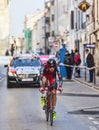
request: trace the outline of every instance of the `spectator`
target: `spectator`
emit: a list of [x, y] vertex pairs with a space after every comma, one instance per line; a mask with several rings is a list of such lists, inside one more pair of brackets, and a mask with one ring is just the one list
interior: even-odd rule
[[47, 48], [47, 54], [49, 55], [51, 51], [50, 48]]
[[9, 55], [9, 50], [7, 49], [5, 53], [5, 56], [9, 56], [10, 54]]
[[57, 51], [55, 56], [57, 59], [57, 63], [59, 63], [59, 57], [60, 59], [59, 55], [59, 51]]
[[[64, 57], [66, 53], [66, 46], [67, 45], [63, 44], [63, 39], [62, 42], [62, 47], [59, 51], [59, 63], [64, 63]], [[66, 77], [66, 67], [61, 65], [60, 66], [60, 71], [62, 75], [62, 78], [65, 79]]]
[[94, 70], [94, 68], [93, 68], [95, 65], [93, 56], [89, 51], [88, 49], [85, 49], [86, 56], [86, 60], [87, 66], [89, 69], [89, 81], [87, 82], [93, 82]]
[[[74, 66], [75, 65], [74, 56], [75, 54], [73, 50], [71, 50], [71, 65]], [[73, 68], [75, 67], [71, 67], [71, 72], [73, 75]]]
[[75, 50], [74, 61], [76, 66], [79, 66], [75, 68], [75, 75], [77, 73], [76, 77], [80, 78], [80, 70], [79, 65], [81, 64], [81, 60], [79, 51], [77, 49]]
[[71, 50], [71, 61], [72, 63], [70, 64], [74, 65], [75, 64], [74, 57], [75, 54], [73, 50]]
[[72, 62], [71, 54], [70, 54], [68, 50], [67, 49], [64, 59], [64, 64], [68, 65], [66, 67], [67, 79], [70, 79], [71, 81], [72, 70], [71, 66], [70, 66]]
[[11, 56], [13, 56], [15, 49], [15, 48], [14, 44], [11, 44], [10, 53], [11, 51]]

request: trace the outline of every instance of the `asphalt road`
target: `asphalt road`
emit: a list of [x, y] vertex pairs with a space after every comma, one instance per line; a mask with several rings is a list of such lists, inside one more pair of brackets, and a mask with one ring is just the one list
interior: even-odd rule
[[45, 114], [40, 103], [40, 98], [42, 94], [39, 92], [38, 88], [32, 88], [28, 86], [27, 88], [13, 88], [7, 89], [6, 84], [6, 71], [2, 69], [2, 74], [0, 73], [1, 78], [0, 81], [0, 130], [51, 130], [99, 130], [99, 91], [87, 86], [85, 86], [80, 83], [72, 81], [65, 81], [63, 85], [64, 90], [62, 94], [57, 93], [57, 105], [56, 107], [57, 117], [54, 121], [53, 127], [52, 125], [51, 127], [48, 121], [48, 124], [45, 120]]

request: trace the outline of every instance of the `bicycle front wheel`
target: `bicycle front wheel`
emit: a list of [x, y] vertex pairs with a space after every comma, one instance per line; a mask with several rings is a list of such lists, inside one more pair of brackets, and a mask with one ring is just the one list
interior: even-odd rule
[[52, 100], [52, 94], [51, 92], [50, 99], [50, 123], [51, 127], [53, 124], [53, 113]]
[[47, 122], [49, 119], [49, 113], [48, 106], [45, 110], [46, 120]]
[[46, 121], [50, 120], [49, 119], [49, 115], [48, 102], [48, 97], [47, 96], [49, 95], [46, 95], [45, 102], [45, 107], [46, 105], [45, 109]]

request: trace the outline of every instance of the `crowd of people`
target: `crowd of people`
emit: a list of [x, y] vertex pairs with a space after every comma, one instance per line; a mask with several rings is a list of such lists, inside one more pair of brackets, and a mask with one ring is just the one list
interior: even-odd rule
[[[73, 50], [72, 49], [70, 53], [69, 50], [66, 49], [65, 44], [62, 44], [62, 48], [56, 53], [56, 56], [58, 60], [59, 65], [58, 67], [55, 59], [48, 59], [47, 63], [45, 64], [43, 69], [42, 69], [43, 71], [41, 73], [41, 81], [42, 81], [40, 86], [42, 86], [39, 89], [42, 94], [46, 89], [47, 91], [47, 95], [49, 94], [49, 91], [52, 91], [53, 94], [52, 99], [53, 114], [53, 116], [55, 112], [56, 113], [54, 109], [55, 109], [56, 105], [57, 98], [56, 96], [56, 92], [58, 89], [61, 93], [63, 89], [62, 90], [63, 78], [64, 78], [68, 80], [70, 80], [72, 79], [72, 75], [75, 68], [75, 77], [80, 78], [81, 76], [80, 69], [80, 65], [82, 61], [81, 59], [81, 55], [78, 49]], [[93, 56], [89, 51], [88, 49], [85, 49], [86, 60], [87, 66], [89, 69], [89, 81], [87, 82], [93, 82], [94, 69], [95, 63], [94, 65], [94, 60]], [[48, 95], [47, 98], [48, 96], [48, 107], [50, 110], [50, 99]], [[59, 84], [57, 84], [57, 83], [57, 76], [58, 74]], [[44, 111], [46, 109], [46, 105], [44, 105], [43, 108]], [[64, 63], [62, 64], [60, 66], [60, 63]]]
[[[60, 69], [62, 76], [63, 79], [66, 79], [71, 80], [73, 75], [75, 77], [77, 78], [80, 78], [81, 76], [81, 71], [80, 66], [82, 62], [81, 55], [78, 49], [71, 50], [71, 53], [70, 51], [66, 49], [65, 44], [62, 44], [62, 48], [56, 53], [56, 57], [59, 59], [59, 63], [63, 63], [63, 65], [60, 65]], [[88, 67], [89, 71], [89, 81], [87, 82], [93, 82], [94, 74], [94, 66], [95, 66], [93, 54], [91, 54], [90, 50], [87, 48], [85, 48], [85, 61], [83, 62], [86, 62], [86, 66]], [[73, 70], [74, 68], [74, 72]]]
[[60, 65], [60, 69], [63, 79], [66, 79], [71, 80], [74, 66], [76, 66], [75, 69], [75, 77], [81, 78], [80, 77], [80, 70], [79, 66], [81, 63], [81, 56], [79, 51], [77, 50], [79, 49], [71, 50], [71, 52], [68, 52], [70, 51], [66, 49], [65, 44], [62, 44], [62, 48], [58, 51], [56, 57], [58, 57], [59, 61], [59, 63], [63, 63], [65, 65]]

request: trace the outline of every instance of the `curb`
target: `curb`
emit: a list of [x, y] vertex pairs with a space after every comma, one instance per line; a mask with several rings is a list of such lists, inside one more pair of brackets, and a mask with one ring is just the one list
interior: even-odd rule
[[72, 80], [77, 81], [88, 86], [96, 89], [99, 90], [99, 87], [98, 87], [91, 83], [91, 84], [81, 80], [82, 79], [78, 79], [76, 78]]

